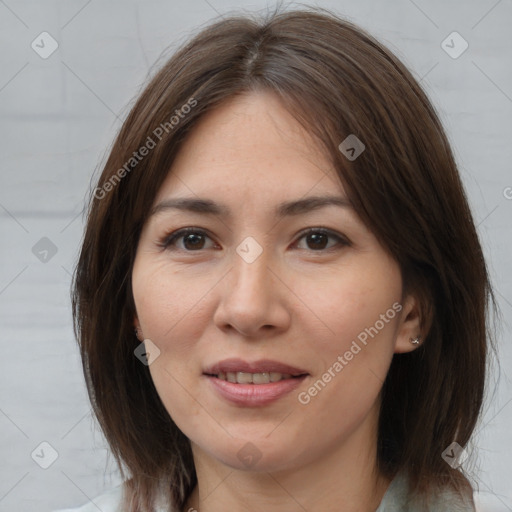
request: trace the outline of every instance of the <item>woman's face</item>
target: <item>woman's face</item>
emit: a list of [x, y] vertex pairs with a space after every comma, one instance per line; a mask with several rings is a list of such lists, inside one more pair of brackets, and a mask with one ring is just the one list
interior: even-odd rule
[[[155, 199], [156, 212], [149, 219], [141, 234], [133, 270], [133, 291], [137, 314], [135, 323], [160, 352], [153, 352], [149, 368], [155, 387], [169, 415], [191, 441], [194, 449], [231, 467], [269, 471], [304, 466], [320, 458], [338, 455], [357, 439], [364, 443], [376, 439], [379, 395], [394, 352], [410, 351], [409, 338], [418, 334], [413, 298], [402, 297], [401, 271], [353, 211], [332, 166], [272, 94], [254, 93], [230, 100], [203, 118], [183, 147]], [[335, 198], [339, 202], [326, 203], [325, 198]], [[205, 202], [187, 205], [184, 200]], [[185, 227], [190, 232], [176, 234]]]

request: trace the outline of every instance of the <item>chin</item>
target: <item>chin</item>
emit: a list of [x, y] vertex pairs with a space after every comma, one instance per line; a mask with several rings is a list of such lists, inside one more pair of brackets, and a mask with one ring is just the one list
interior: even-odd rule
[[[288, 469], [296, 463], [297, 448], [292, 446], [288, 446], [284, 444], [285, 440], [276, 438], [270, 441], [269, 439], [264, 437], [258, 438], [257, 436], [251, 437], [246, 435], [242, 437], [233, 436], [233, 437], [228, 436], [222, 443], [216, 442], [212, 439], [198, 443], [194, 441], [195, 448], [208, 453], [210, 457], [227, 466], [233, 469], [243, 471], [266, 472], [273, 472]], [[270, 431], [266, 428], [265, 435]]]

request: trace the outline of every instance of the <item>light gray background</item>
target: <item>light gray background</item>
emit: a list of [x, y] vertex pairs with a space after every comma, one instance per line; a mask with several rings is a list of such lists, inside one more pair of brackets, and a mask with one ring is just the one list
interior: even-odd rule
[[[231, 2], [226, 0], [140, 1], [75, 0], [59, 1], [0, 0], [0, 137], [2, 153], [0, 199], [0, 330], [2, 342], [0, 408], [1, 447], [0, 488], [0, 510], [38, 512], [82, 504], [121, 481], [102, 437], [91, 416], [71, 322], [69, 289], [83, 228], [82, 210], [87, 190], [132, 101], [165, 48], [168, 54], [202, 24], [235, 8], [261, 9], [266, 2]], [[512, 182], [512, 129], [510, 121], [512, 112], [512, 4], [511, 0], [453, 1], [400, 0], [391, 2], [375, 0], [318, 1], [319, 6], [331, 8], [367, 29], [397, 53], [419, 79], [439, 111], [451, 139], [477, 223], [505, 321], [499, 337], [501, 372], [496, 371], [492, 380], [493, 401], [489, 400], [474, 444], [480, 489], [477, 497], [481, 511], [512, 511], [511, 469], [512, 445], [512, 407], [510, 321], [512, 313], [511, 244]], [[470, 44], [462, 55], [454, 60], [444, 51], [440, 43], [455, 30]], [[60, 46], [48, 59], [41, 58], [30, 46], [44, 30], [50, 33]], [[43, 236], [50, 239], [58, 251], [44, 263], [31, 250]], [[30, 457], [34, 449], [36, 461], [49, 460], [50, 448], [37, 448], [46, 440], [59, 455], [49, 469], [43, 469]]]

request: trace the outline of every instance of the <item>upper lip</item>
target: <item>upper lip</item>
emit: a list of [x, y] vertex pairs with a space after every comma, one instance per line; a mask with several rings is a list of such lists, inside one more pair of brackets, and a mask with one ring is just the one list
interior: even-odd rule
[[264, 359], [251, 362], [249, 362], [236, 358], [231, 358], [216, 363], [207, 367], [204, 371], [205, 374], [213, 375], [217, 375], [221, 372], [235, 372], [258, 373], [274, 372], [296, 376], [307, 374], [309, 373], [307, 371], [276, 361]]

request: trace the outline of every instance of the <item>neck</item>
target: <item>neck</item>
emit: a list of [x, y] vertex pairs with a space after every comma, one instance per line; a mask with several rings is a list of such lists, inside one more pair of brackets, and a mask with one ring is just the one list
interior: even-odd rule
[[198, 483], [182, 511], [216, 512], [231, 510], [250, 512], [264, 510], [268, 512], [295, 512], [299, 511], [320, 512], [327, 510], [338, 510], [344, 512], [375, 512], [379, 505], [391, 481], [379, 474], [376, 468], [376, 439], [374, 422], [368, 419], [348, 438], [317, 458], [299, 467], [278, 471], [265, 471], [255, 472], [236, 469], [228, 466], [208, 455], [192, 442]]

